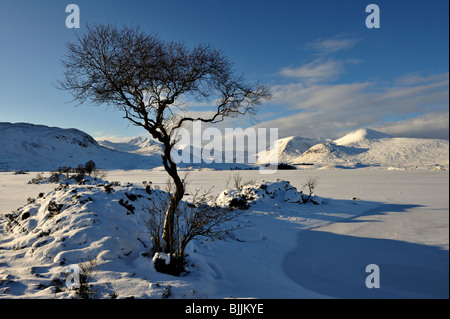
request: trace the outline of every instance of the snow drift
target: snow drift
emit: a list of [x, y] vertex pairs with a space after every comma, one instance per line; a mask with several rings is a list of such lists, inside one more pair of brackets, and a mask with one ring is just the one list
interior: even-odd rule
[[319, 205], [323, 203], [322, 199], [312, 194], [310, 195], [304, 194], [301, 190], [300, 192], [287, 181], [277, 181], [275, 182], [260, 182], [256, 184], [249, 184], [242, 187], [223, 191], [218, 197], [215, 203], [220, 206], [230, 207], [228, 208], [248, 209], [252, 206], [256, 207], [261, 205], [268, 206], [278, 205], [281, 203], [286, 203], [305, 204], [310, 202], [316, 205]]

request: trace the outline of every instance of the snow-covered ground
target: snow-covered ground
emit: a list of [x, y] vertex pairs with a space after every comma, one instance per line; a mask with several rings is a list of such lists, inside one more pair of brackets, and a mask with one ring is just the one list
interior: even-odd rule
[[[65, 266], [97, 258], [97, 270], [93, 274], [92, 284], [98, 298], [118, 297], [155, 298], [248, 298], [449, 298], [449, 171], [413, 171], [361, 168], [349, 169], [279, 171], [273, 175], [261, 175], [256, 171], [193, 171], [189, 173], [188, 194], [197, 188], [212, 189], [213, 195], [219, 195], [223, 190], [233, 188], [233, 175], [240, 174], [242, 183], [285, 180], [300, 191], [308, 178], [315, 177], [319, 182], [314, 192], [324, 200], [322, 205], [293, 203], [280, 196], [257, 200], [239, 219], [249, 227], [234, 232], [225, 240], [208, 241], [195, 239], [188, 247], [189, 273], [179, 278], [159, 273], [153, 269], [151, 259], [142, 255], [148, 243], [139, 214], [127, 214], [127, 209], [118, 203], [127, 191], [145, 196], [142, 181], [152, 181], [153, 187], [165, 184], [168, 174], [159, 170], [108, 170], [106, 180], [135, 184], [114, 187], [115, 192], [107, 194], [101, 187], [73, 186], [55, 191], [56, 184], [26, 184], [36, 173], [17, 175], [11, 172], [0, 173], [0, 211], [2, 215], [23, 206], [16, 233], [6, 232], [6, 222], [0, 223], [0, 298], [67, 298], [74, 294], [63, 286], [66, 277]], [[367, 289], [365, 281], [370, 274], [365, 271], [368, 264], [379, 265], [380, 288]], [[64, 204], [61, 219], [49, 219], [45, 209], [52, 200]], [[28, 197], [37, 199], [34, 203], [25, 206]], [[136, 200], [136, 210], [142, 205]], [[41, 199], [38, 193], [46, 193]]]

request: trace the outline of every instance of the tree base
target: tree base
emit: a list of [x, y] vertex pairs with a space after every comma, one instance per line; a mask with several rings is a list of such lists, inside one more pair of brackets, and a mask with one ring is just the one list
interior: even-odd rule
[[167, 264], [167, 259], [166, 259], [159, 257], [154, 257], [153, 259], [155, 270], [159, 272], [175, 276], [180, 276], [181, 273], [185, 272], [184, 265], [185, 267], [185, 263], [183, 258], [179, 258], [171, 257], [169, 262]]

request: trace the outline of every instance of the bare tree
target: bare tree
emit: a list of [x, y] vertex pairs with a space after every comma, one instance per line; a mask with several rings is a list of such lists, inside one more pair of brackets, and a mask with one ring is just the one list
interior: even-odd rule
[[307, 198], [303, 200], [304, 203], [308, 202], [308, 201], [311, 197], [314, 192], [314, 190], [318, 183], [318, 178], [316, 177], [311, 177], [307, 179], [307, 180], [303, 186], [303, 188], [308, 188], [308, 190], [309, 194]]
[[[189, 122], [198, 121], [213, 123], [221, 122], [225, 117], [234, 117], [247, 114], [251, 116], [255, 115], [260, 104], [271, 97], [269, 89], [261, 84], [247, 84], [243, 77], [235, 74], [232, 63], [221, 52], [208, 45], [198, 45], [189, 49], [183, 43], [162, 41], [155, 35], [145, 33], [138, 26], [121, 28], [111, 25], [98, 25], [93, 27], [87, 27], [87, 32], [78, 36], [75, 41], [67, 44], [67, 53], [62, 62], [65, 69], [64, 79], [58, 82], [58, 87], [70, 91], [74, 98], [81, 103], [89, 101], [95, 104], [109, 104], [124, 112], [124, 117], [135, 125], [143, 128], [164, 145], [162, 160], [165, 169], [175, 184], [175, 190], [171, 198], [165, 217], [161, 248], [166, 253], [174, 253], [174, 218], [177, 208], [185, 193], [184, 184], [177, 171], [177, 165], [171, 157], [171, 151], [176, 142], [174, 138], [177, 129]], [[189, 107], [185, 101], [196, 101], [209, 102], [214, 106], [211, 117], [197, 117], [189, 115]]]
[[95, 170], [96, 166], [95, 162], [91, 160], [89, 160], [89, 161], [85, 163], [85, 169], [89, 176], [91, 176], [91, 173]]
[[[211, 239], [224, 239], [229, 232], [247, 227], [237, 222], [229, 223], [241, 215], [242, 211], [220, 207], [211, 202], [211, 189], [203, 192], [197, 189], [194, 192], [192, 199], [189, 203], [183, 202], [178, 206], [174, 219], [174, 231], [173, 246], [174, 250], [170, 255], [169, 263], [166, 259], [156, 260], [154, 265], [156, 270], [175, 275], [179, 275], [184, 269], [186, 245], [194, 239], [201, 237]], [[146, 222], [153, 245], [152, 250], [154, 254], [160, 252], [161, 238], [163, 227], [164, 216], [170, 201], [170, 195], [174, 190], [173, 184], [169, 181], [166, 186], [165, 193], [159, 193], [159, 197], [157, 201], [152, 201], [147, 205], [143, 207], [150, 212], [150, 217]]]

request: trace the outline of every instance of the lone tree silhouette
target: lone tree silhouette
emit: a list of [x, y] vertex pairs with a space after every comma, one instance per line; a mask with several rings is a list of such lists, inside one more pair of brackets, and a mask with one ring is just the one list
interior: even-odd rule
[[[109, 104], [124, 112], [124, 117], [137, 126], [141, 126], [163, 145], [162, 164], [176, 186], [165, 215], [161, 246], [156, 250], [170, 254], [174, 252], [174, 217], [179, 204], [185, 194], [184, 184], [178, 173], [176, 164], [171, 157], [171, 151], [176, 142], [176, 130], [186, 123], [196, 121], [215, 123], [222, 121], [227, 117], [236, 117], [240, 115], [255, 115], [260, 104], [272, 96], [266, 85], [246, 83], [243, 77], [235, 74], [232, 63], [224, 55], [222, 51], [214, 49], [209, 45], [200, 45], [190, 48], [179, 42], [169, 42], [159, 39], [156, 35], [143, 32], [139, 26], [121, 27], [109, 24], [105, 25], [87, 26], [87, 32], [77, 36], [76, 40], [67, 44], [67, 53], [62, 60], [64, 71], [64, 78], [58, 82], [58, 87], [69, 91], [80, 104], [89, 101], [94, 104]], [[190, 109], [185, 101], [194, 101], [209, 102], [213, 107], [210, 117], [194, 117], [187, 115]]]

